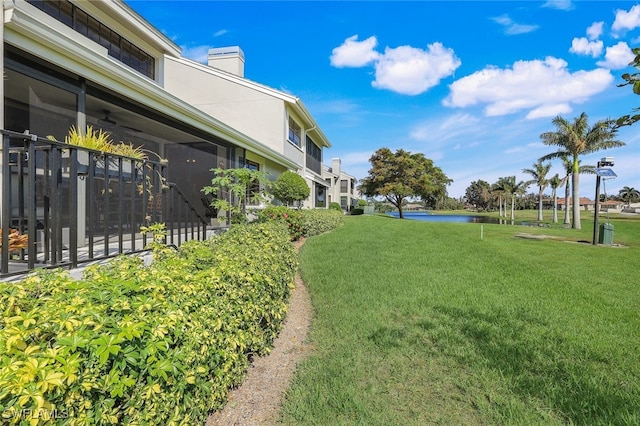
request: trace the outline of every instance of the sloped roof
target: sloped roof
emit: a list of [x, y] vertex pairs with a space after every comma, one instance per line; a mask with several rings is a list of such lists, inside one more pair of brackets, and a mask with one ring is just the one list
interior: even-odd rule
[[294, 112], [305, 121], [305, 126], [313, 130], [307, 130], [315, 135], [320, 139], [313, 141], [321, 144], [326, 147], [331, 147], [331, 143], [322, 131], [317, 123], [300, 98], [257, 82], [236, 75], [201, 63], [184, 57], [171, 59], [188, 66], [193, 67], [216, 77], [242, 86], [259, 92], [280, 100], [290, 105]]

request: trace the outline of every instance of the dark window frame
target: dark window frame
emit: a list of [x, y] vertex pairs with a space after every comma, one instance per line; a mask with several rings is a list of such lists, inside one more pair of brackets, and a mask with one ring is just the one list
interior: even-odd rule
[[[126, 65], [155, 81], [155, 58], [129, 41], [107, 26], [101, 23], [76, 5], [66, 0], [27, 0], [27, 2], [34, 6], [81, 34], [98, 43], [107, 49], [109, 55]], [[129, 50], [123, 55], [123, 46], [124, 42], [128, 43]]]
[[289, 115], [289, 121], [288, 128], [289, 126], [288, 136], [288, 140], [292, 143], [298, 147], [301, 147], [301, 126]]

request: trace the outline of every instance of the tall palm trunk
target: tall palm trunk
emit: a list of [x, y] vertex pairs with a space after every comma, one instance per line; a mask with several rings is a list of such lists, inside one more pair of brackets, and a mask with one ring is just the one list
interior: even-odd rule
[[564, 219], [564, 223], [565, 225], [569, 225], [571, 224], [569, 212], [570, 206], [570, 181], [568, 178], [565, 184], [565, 204]]
[[499, 210], [499, 217], [503, 217], [502, 202], [502, 195], [500, 194], [498, 194]]
[[577, 155], [573, 161], [572, 187], [573, 195], [573, 222], [572, 229], [581, 229], [580, 207], [579, 188], [579, 163]]
[[510, 219], [512, 224], [514, 223], [515, 215], [514, 217], [515, 203], [515, 194], [512, 194], [511, 197], [511, 214]]
[[538, 198], [538, 221], [543, 221], [543, 189], [541, 186], [539, 191]]
[[557, 223], [558, 222], [557, 207], [557, 195], [556, 188], [553, 188], [553, 195], [552, 193], [553, 201], [553, 216], [552, 221], [553, 223]]

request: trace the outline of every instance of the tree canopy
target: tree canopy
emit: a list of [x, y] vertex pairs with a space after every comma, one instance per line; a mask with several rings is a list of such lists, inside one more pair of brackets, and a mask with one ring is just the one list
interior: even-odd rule
[[[626, 73], [622, 75], [622, 79], [626, 82], [618, 85], [620, 87], [631, 85], [634, 94], [640, 95], [640, 72], [636, 72], [634, 73]], [[622, 126], [631, 125], [640, 120], [640, 108], [634, 108], [633, 113], [621, 117], [617, 119], [616, 124], [618, 126]], [[635, 56], [634, 60], [629, 64], [639, 70], [640, 70], [640, 48], [633, 48], [632, 51]]]
[[303, 177], [296, 173], [291, 171], [286, 171], [280, 175], [272, 185], [270, 190], [273, 196], [284, 204], [288, 206], [292, 205], [295, 202], [299, 202], [309, 197], [310, 189], [307, 183]]
[[413, 153], [400, 149], [393, 152], [387, 147], [377, 150], [369, 160], [372, 166], [367, 177], [362, 180], [358, 188], [362, 194], [368, 197], [381, 196], [398, 209], [399, 217], [403, 219], [403, 205], [408, 199], [419, 198], [425, 202], [439, 197], [446, 196], [446, 187], [452, 182], [440, 168], [435, 166], [433, 162], [421, 153]]
[[466, 189], [465, 196], [467, 203], [471, 204], [475, 207], [479, 209], [486, 210], [490, 207], [492, 199], [491, 189], [491, 185], [487, 182], [483, 180], [473, 181]]

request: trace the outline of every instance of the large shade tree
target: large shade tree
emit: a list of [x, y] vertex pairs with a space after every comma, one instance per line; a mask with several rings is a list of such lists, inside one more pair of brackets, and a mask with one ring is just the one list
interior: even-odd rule
[[432, 160], [427, 158], [421, 153], [413, 153], [400, 149], [394, 153], [388, 148], [380, 148], [370, 157], [371, 168], [368, 176], [361, 180], [358, 188], [362, 194], [368, 197], [381, 196], [398, 209], [399, 217], [403, 219], [403, 205], [408, 199], [419, 198], [426, 200], [435, 195], [440, 196], [446, 192], [446, 186], [452, 182], [439, 167], [435, 167]]
[[576, 117], [572, 122], [560, 116], [555, 117], [552, 121], [557, 131], [544, 132], [539, 136], [545, 145], [558, 147], [557, 151], [546, 155], [540, 158], [541, 162], [558, 158], [570, 158], [572, 163], [572, 179], [573, 219], [572, 228], [581, 230], [579, 194], [579, 165], [581, 156], [606, 149], [624, 146], [626, 144], [615, 139], [617, 132], [616, 121], [608, 119], [598, 120], [593, 126], [589, 126], [587, 114], [583, 112], [580, 116]]
[[491, 201], [492, 196], [491, 191], [491, 185], [487, 182], [483, 180], [473, 181], [466, 189], [465, 194], [466, 201], [470, 204], [479, 209], [485, 210], [489, 208]]
[[538, 186], [538, 214], [537, 221], [543, 221], [543, 191], [548, 186], [549, 182], [546, 177], [551, 167], [551, 163], [543, 163], [540, 159], [530, 168], [523, 168], [523, 173], [529, 174], [533, 178], [526, 182], [527, 185], [534, 184]]

